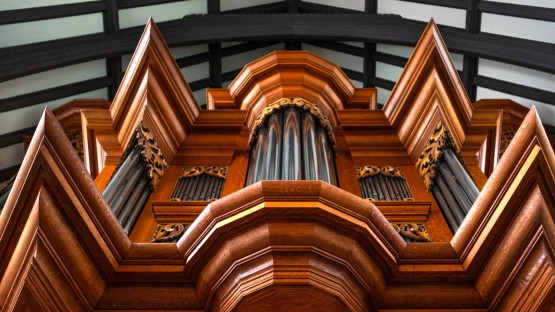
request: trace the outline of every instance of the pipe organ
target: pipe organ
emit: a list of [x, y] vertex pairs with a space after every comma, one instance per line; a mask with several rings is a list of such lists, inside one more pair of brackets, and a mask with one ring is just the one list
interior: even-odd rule
[[155, 23], [150, 20], [112, 103], [85, 99], [44, 112], [17, 177], [0, 194], [0, 310], [128, 311], [135, 310], [169, 311], [425, 311], [547, 311], [555, 309], [555, 220], [555, 155], [535, 109], [527, 109], [507, 100], [469, 101], [436, 25], [430, 21], [384, 107], [378, 108], [375, 88], [356, 88], [340, 67], [308, 51], [276, 51], [248, 64], [227, 88], [207, 90], [207, 106], [200, 108]]

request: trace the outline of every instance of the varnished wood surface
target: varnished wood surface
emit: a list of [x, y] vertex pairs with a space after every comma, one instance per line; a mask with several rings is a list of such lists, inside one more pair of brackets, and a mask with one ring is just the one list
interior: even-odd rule
[[[459, 310], [463, 311], [528, 310], [553, 307], [555, 242], [555, 156], [534, 108], [526, 114], [510, 146], [487, 179], [478, 166], [476, 155], [485, 138], [507, 123], [498, 108], [468, 106], [452, 64], [446, 60], [446, 50], [435, 26], [431, 23], [413, 57], [425, 64], [411, 61], [385, 111], [375, 110], [372, 104], [373, 91], [352, 91], [341, 74], [321, 75], [318, 79], [341, 79], [332, 83], [347, 89], [328, 91], [329, 99], [314, 101], [333, 118], [337, 142], [336, 159], [340, 189], [321, 181], [263, 181], [244, 188], [248, 160], [248, 139], [253, 113], [264, 105], [264, 95], [252, 102], [230, 102], [226, 92], [215, 92], [213, 110], [199, 111], [190, 100], [185, 81], [174, 76], [167, 48], [152, 24], [145, 33], [119, 95], [110, 108], [86, 110], [82, 119], [90, 149], [89, 166], [97, 166], [101, 173], [93, 180], [69, 143], [57, 118], [47, 109], [36, 132], [0, 220], [0, 307], [3, 311], [22, 310], [118, 311], [142, 309], [157, 310], [206, 311], [256, 310], [265, 308], [368, 311]], [[132, 128], [141, 118], [150, 125], [170, 164], [157, 190], [150, 197], [131, 236], [127, 238], [101, 194], [112, 173]], [[414, 162], [438, 120], [446, 121], [468, 169], [482, 191], [457, 233], [453, 237], [431, 193], [427, 193]], [[400, 165], [415, 200], [412, 210], [390, 202], [374, 204], [360, 197], [355, 168], [360, 165]], [[211, 203], [175, 204], [168, 202], [183, 165], [229, 165], [228, 174], [221, 199]], [[425, 220], [434, 242], [428, 243], [406, 243], [388, 222], [396, 218]], [[337, 68], [307, 53], [276, 53], [250, 66], [260, 74], [241, 78], [252, 82], [231, 84], [247, 88], [265, 84], [261, 63], [308, 59], [323, 68]], [[192, 221], [195, 214], [199, 215], [178, 243], [156, 244], [148, 243], [158, 221]], [[299, 72], [288, 76], [295, 82], [280, 90], [286, 96], [294, 96], [296, 78], [307, 77]], [[340, 101], [361, 92], [365, 108]], [[288, 68], [269, 68], [271, 78]], [[164, 79], [144, 75], [148, 69], [163, 75]], [[485, 157], [495, 157], [495, 149], [489, 149]]]

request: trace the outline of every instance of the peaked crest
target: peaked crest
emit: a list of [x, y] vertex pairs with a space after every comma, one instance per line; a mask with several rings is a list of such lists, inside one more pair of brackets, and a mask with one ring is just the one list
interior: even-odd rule
[[460, 150], [465, 139], [465, 132], [469, 128], [473, 110], [469, 99], [433, 18], [428, 24], [414, 50], [400, 78], [383, 108], [384, 112], [413, 160], [417, 158], [420, 151], [419, 147], [424, 145], [420, 138], [428, 137], [438, 121], [442, 120], [452, 134], [457, 150]]
[[[116, 162], [140, 120], [144, 120], [153, 133], [165, 157], [170, 161], [185, 138], [186, 130], [191, 127], [199, 113], [199, 107], [188, 84], [183, 76], [157, 26], [151, 17], [148, 22], [109, 110], [109, 116], [103, 111], [88, 112], [84, 114], [88, 127], [92, 130], [99, 129], [96, 138], [106, 153], [108, 162]], [[110, 134], [117, 133], [118, 143], [108, 137], [102, 135], [102, 131], [106, 132], [106, 129], [111, 129]], [[95, 140], [84, 135], [85, 145], [91, 145]], [[98, 123], [99, 118], [104, 121]]]

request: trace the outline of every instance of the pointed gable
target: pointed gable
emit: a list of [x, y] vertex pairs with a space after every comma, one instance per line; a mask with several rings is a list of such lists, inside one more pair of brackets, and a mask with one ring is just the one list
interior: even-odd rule
[[[555, 221], [555, 156], [536, 109], [532, 107], [522, 123], [497, 166], [451, 242], [470, 276], [476, 281], [475, 286], [492, 310], [534, 310], [551, 295], [545, 291], [540, 292], [533, 287], [548, 289], [555, 285], [555, 252], [553, 248], [555, 244]], [[538, 294], [529, 298], [530, 293]]]
[[[117, 161], [126, 144], [140, 120], [144, 120], [152, 132], [165, 157], [170, 162], [185, 137], [187, 129], [191, 127], [200, 110], [191, 90], [169, 50], [156, 24], [150, 19], [139, 42], [125, 75], [108, 112], [104, 111], [91, 112], [84, 115], [89, 128], [93, 130], [98, 129], [96, 136], [107, 155], [108, 161]], [[113, 134], [117, 134], [117, 143], [113, 139]], [[84, 138], [93, 141], [91, 138]]]
[[428, 133], [432, 131], [438, 120], [442, 120], [448, 127], [453, 137], [457, 150], [460, 150], [465, 139], [465, 132], [469, 128], [473, 110], [469, 99], [435, 23], [432, 19], [424, 31], [411, 56], [400, 78], [383, 108], [385, 114], [396, 131], [401, 141], [405, 146], [412, 159], [416, 159], [421, 150], [417, 147], [424, 145], [420, 139], [429, 137]]

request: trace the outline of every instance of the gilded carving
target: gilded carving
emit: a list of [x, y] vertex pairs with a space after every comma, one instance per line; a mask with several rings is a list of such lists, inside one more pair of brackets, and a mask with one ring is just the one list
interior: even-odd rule
[[506, 150], [508, 146], [513, 138], [515, 134], [515, 132], [514, 131], [510, 129], [506, 129], [505, 131], [504, 129], [501, 135], [500, 145], [499, 152], [500, 156], [502, 156]]
[[187, 224], [177, 223], [171, 223], [167, 224], [158, 224], [154, 233], [151, 240], [151, 243], [160, 242], [174, 242], [178, 240], [184, 233], [187, 227]]
[[227, 166], [193, 166], [189, 167], [185, 167], [182, 172], [179, 178], [190, 178], [204, 174], [224, 179], [225, 181], [228, 168]]
[[373, 201], [391, 201], [389, 200], [398, 201], [410, 201], [414, 200], [412, 196], [405, 178], [402, 173], [400, 167], [390, 166], [380, 166], [369, 165], [361, 167], [357, 167], [357, 174], [363, 198]]
[[357, 167], [357, 174], [359, 179], [380, 174], [388, 177], [405, 179], [399, 167], [389, 166], [379, 166], [367, 165], [369, 166]]
[[428, 141], [427, 142], [420, 156], [417, 161], [416, 165], [425, 185], [428, 190], [432, 188], [434, 180], [436, 176], [437, 164], [442, 155], [442, 149], [447, 146], [454, 146], [448, 130], [441, 121], [437, 125]]
[[432, 242], [431, 238], [425, 224], [409, 223], [391, 223], [395, 230], [406, 240], [410, 242]]
[[301, 98], [282, 98], [266, 106], [262, 111], [257, 117], [254, 123], [254, 125], [249, 141], [251, 145], [257, 133], [259, 128], [263, 125], [268, 116], [277, 110], [288, 107], [299, 107], [303, 109], [308, 111], [317, 118], [326, 131], [333, 145], [335, 145], [335, 140], [331, 124], [328, 118], [320, 109], [316, 104], [307, 101]]
[[67, 135], [73, 147], [76, 151], [81, 159], [82, 160], [84, 160], [84, 151], [82, 134], [81, 129], [80, 129], [68, 133]]
[[145, 162], [148, 175], [151, 181], [151, 186], [155, 189], [159, 183], [166, 170], [168, 165], [163, 156], [161, 151], [158, 147], [151, 132], [142, 121], [139, 125], [137, 135], [137, 146], [140, 148], [142, 157]]

